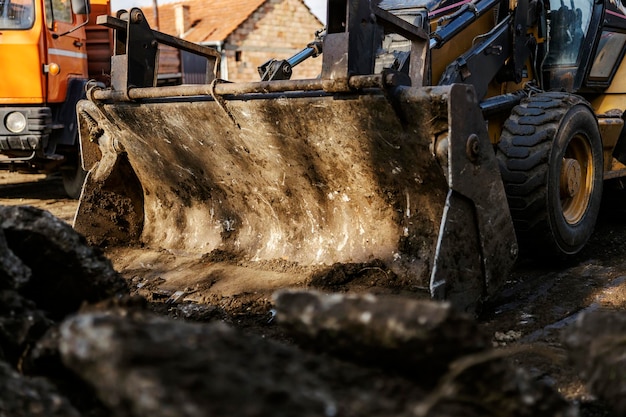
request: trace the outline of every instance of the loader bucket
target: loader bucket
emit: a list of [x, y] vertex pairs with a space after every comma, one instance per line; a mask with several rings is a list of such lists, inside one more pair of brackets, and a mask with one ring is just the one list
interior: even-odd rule
[[[306, 266], [380, 261], [412, 285], [430, 287], [433, 296], [450, 300], [462, 309], [469, 309], [497, 289], [516, 258], [516, 242], [495, 158], [472, 88], [462, 85], [423, 88], [403, 87], [386, 88], [378, 77], [363, 78], [359, 89], [343, 93], [327, 93], [312, 80], [300, 85], [295, 81], [134, 89], [130, 101], [116, 101], [114, 91], [100, 90], [90, 92], [91, 100], [79, 103], [79, 120], [83, 158], [90, 171], [75, 220], [75, 228], [99, 245], [139, 243], [144, 247], [199, 254], [222, 250], [249, 261], [284, 260]], [[289, 85], [290, 91], [270, 92]]]

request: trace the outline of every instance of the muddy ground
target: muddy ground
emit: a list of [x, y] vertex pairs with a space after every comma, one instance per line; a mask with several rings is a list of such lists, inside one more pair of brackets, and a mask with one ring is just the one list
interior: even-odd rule
[[[550, 384], [568, 400], [579, 405], [583, 416], [612, 416], [611, 411], [588, 392], [574, 370], [558, 358], [565, 355], [560, 336], [582, 313], [601, 309], [620, 312], [626, 312], [626, 197], [617, 192], [610, 192], [593, 238], [584, 251], [573, 259], [565, 261], [552, 260], [542, 263], [529, 259], [520, 259], [501, 294], [484, 307], [478, 321], [479, 326], [491, 335], [493, 345], [500, 347], [522, 346], [526, 348], [511, 352], [510, 358], [513, 362], [529, 370], [533, 376]], [[116, 268], [130, 283], [135, 292], [147, 298], [157, 312], [172, 315], [177, 314], [172, 305], [179, 301], [219, 307], [228, 321], [252, 333], [281, 340], [284, 336], [272, 323], [271, 292], [283, 284], [278, 280], [263, 288], [241, 294], [237, 285], [245, 286], [246, 282], [194, 282], [195, 271], [170, 252], [150, 256], [171, 259], [170, 265], [177, 271], [188, 271], [176, 279], [168, 275], [171, 271], [151, 271], [151, 262], [159, 259], [139, 259], [142, 255], [131, 249], [119, 249], [104, 251]], [[49, 211], [56, 216], [70, 223], [77, 205], [76, 201], [65, 198], [60, 178], [6, 173], [0, 173], [0, 205], [32, 205]], [[378, 288], [377, 281], [385, 278], [383, 273], [375, 268], [351, 275], [351, 282], [325, 282], [325, 290], [367, 292]], [[290, 286], [299, 286], [298, 271], [285, 264], [280, 275], [293, 277]], [[425, 291], [417, 289], [412, 293], [416, 298], [425, 297]], [[130, 270], [128, 266], [138, 264], [144, 267]], [[243, 265], [232, 265], [236, 269]]]

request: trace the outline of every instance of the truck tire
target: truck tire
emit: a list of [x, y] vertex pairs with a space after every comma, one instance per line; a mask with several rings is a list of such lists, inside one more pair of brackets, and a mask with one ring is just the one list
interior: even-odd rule
[[78, 199], [81, 193], [83, 184], [86, 178], [87, 171], [83, 170], [81, 164], [80, 163], [76, 164], [73, 164], [66, 167], [62, 168], [61, 172], [62, 176], [64, 190], [69, 197], [73, 199]]
[[541, 93], [523, 100], [512, 112], [505, 124], [497, 151], [497, 156], [511, 213], [521, 249], [531, 255], [574, 255], [582, 249], [593, 232], [601, 204], [603, 181], [603, 163], [602, 144], [597, 121], [588, 103], [580, 97], [566, 93]]

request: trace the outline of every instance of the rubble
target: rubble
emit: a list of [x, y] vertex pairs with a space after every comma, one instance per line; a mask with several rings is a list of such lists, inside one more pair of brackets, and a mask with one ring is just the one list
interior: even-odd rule
[[80, 417], [81, 415], [59, 392], [51, 383], [42, 378], [36, 378], [24, 377], [14, 370], [6, 363], [0, 361], [0, 415], [10, 417]]
[[[87, 245], [85, 239], [64, 222], [45, 211], [27, 206], [0, 206], [0, 229], [4, 234], [7, 244], [3, 251], [9, 261], [0, 264], [0, 278], [4, 275], [14, 276], [14, 287], [19, 286], [20, 294], [34, 301], [39, 309], [45, 310], [53, 317], [62, 317], [77, 310], [83, 302], [95, 302], [118, 294], [128, 292], [125, 280], [114, 270], [109, 260], [99, 251]], [[30, 268], [30, 276], [26, 272], [24, 266]], [[0, 238], [0, 250], [3, 244]]]
[[348, 359], [367, 364], [375, 363], [384, 368], [392, 368], [413, 378], [432, 383], [447, 370], [449, 363], [460, 356], [483, 350], [491, 345], [490, 338], [480, 331], [475, 321], [468, 316], [458, 313], [447, 303], [393, 296], [355, 295], [338, 294], [326, 295], [317, 292], [287, 291], [279, 291], [275, 297], [277, 320], [290, 331], [302, 345], [314, 346]]
[[342, 358], [368, 366], [399, 373], [425, 386], [438, 384], [413, 407], [412, 414], [418, 416], [480, 416], [485, 415], [518, 416], [548, 415], [553, 416], [577, 416], [577, 408], [569, 404], [550, 387], [537, 381], [522, 369], [514, 366], [506, 358], [508, 351], [492, 350], [489, 337], [480, 331], [475, 321], [457, 312], [447, 303], [390, 296], [331, 294], [287, 290], [275, 294], [277, 320], [290, 331], [301, 345], [318, 351], [338, 355]]
[[0, 289], [15, 289], [27, 282], [31, 275], [31, 271], [9, 248], [3, 230], [0, 228], [0, 254], [3, 254], [0, 257]]
[[108, 312], [95, 312], [78, 315], [62, 323], [60, 347], [64, 363], [95, 388], [99, 396], [115, 416], [257, 416], [261, 415], [282, 416], [379, 416], [402, 415], [406, 404], [397, 398], [399, 393], [423, 396], [423, 391], [401, 378], [384, 377], [380, 372], [363, 370], [334, 360], [305, 353], [293, 347], [245, 333], [221, 323], [187, 323], [148, 314], [112, 314]]
[[578, 409], [552, 388], [507, 360], [505, 348], [493, 349], [491, 338], [469, 317], [452, 310], [448, 304], [394, 295], [355, 295], [283, 290], [275, 295], [275, 311], [266, 313], [264, 321], [279, 338], [262, 337], [224, 323], [235, 323], [220, 307], [163, 301], [164, 308], [153, 307], [143, 297], [129, 296], [125, 281], [112, 267], [111, 263], [66, 224], [40, 210], [24, 207], [0, 207], [0, 294], [0, 411], [12, 416], [49, 416], [136, 417], [228, 415], [315, 416], [360, 416], [468, 417], [489, 415], [509, 417], [542, 415], [575, 417]]
[[34, 302], [19, 295], [15, 290], [0, 290], [0, 358], [16, 366], [18, 362], [28, 347], [34, 343], [53, 325], [53, 321], [42, 311], [37, 308]]
[[[81, 305], [120, 296], [127, 293], [125, 280], [114, 270], [110, 262], [104, 255], [88, 246], [82, 237], [67, 224], [45, 211], [25, 206], [0, 206], [0, 359], [6, 362], [0, 375], [0, 386], [4, 387], [1, 395], [6, 394], [0, 401], [0, 416], [74, 416], [78, 413], [60, 393], [74, 395], [73, 401], [84, 393], [86, 385], [83, 381], [77, 381], [61, 363], [58, 351], [58, 340], [55, 336], [57, 324], [68, 315], [77, 311]], [[19, 375], [18, 371], [23, 374], [37, 375], [46, 379], [30, 379]], [[89, 404], [90, 414], [94, 417], [93, 406]], [[9, 365], [14, 369], [10, 373], [7, 369]], [[49, 387], [58, 386], [53, 390]]]
[[[550, 387], [533, 379], [529, 375], [492, 352], [482, 352], [467, 356], [453, 366], [441, 385], [430, 391], [392, 370], [369, 366], [359, 366], [327, 356], [305, 352], [295, 347], [245, 333], [222, 323], [187, 323], [142, 312], [103, 311], [83, 313], [66, 320], [61, 326], [60, 349], [64, 364], [95, 388], [98, 396], [115, 416], [253, 416], [261, 415], [284, 416], [296, 415], [303, 416], [461, 416], [466, 417], [490, 415], [511, 417], [542, 415], [576, 417], [577, 410]], [[404, 351], [398, 359], [406, 358]]]
[[564, 342], [568, 349], [570, 359], [579, 372], [581, 378], [586, 384], [592, 393], [603, 400], [612, 407], [616, 414], [622, 416], [626, 415], [626, 315], [622, 312], [599, 310], [582, 314], [564, 338]]

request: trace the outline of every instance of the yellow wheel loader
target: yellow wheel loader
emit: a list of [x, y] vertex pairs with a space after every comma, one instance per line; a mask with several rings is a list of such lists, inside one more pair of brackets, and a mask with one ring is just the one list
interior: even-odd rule
[[[429, 288], [432, 297], [449, 300], [460, 309], [471, 310], [498, 291], [516, 261], [519, 246], [535, 253], [575, 254], [587, 243], [597, 219], [604, 180], [626, 175], [622, 117], [626, 104], [626, 66], [622, 64], [626, 40], [626, 7], [608, 0], [460, 0], [328, 0], [327, 28], [312, 43], [292, 58], [271, 60], [259, 68], [260, 82], [235, 83], [220, 79], [218, 52], [152, 31], [139, 9], [98, 18], [100, 23], [115, 29], [116, 49], [112, 61], [112, 88], [93, 87], [78, 107], [83, 163], [88, 172], [74, 226], [96, 245], [132, 244], [176, 254], [227, 253], [250, 264], [284, 261], [312, 270], [332, 264], [382, 264], [408, 285]], [[207, 84], [154, 87], [159, 42], [207, 57]], [[321, 55], [322, 71], [317, 79], [291, 80], [292, 68], [305, 59]]]

